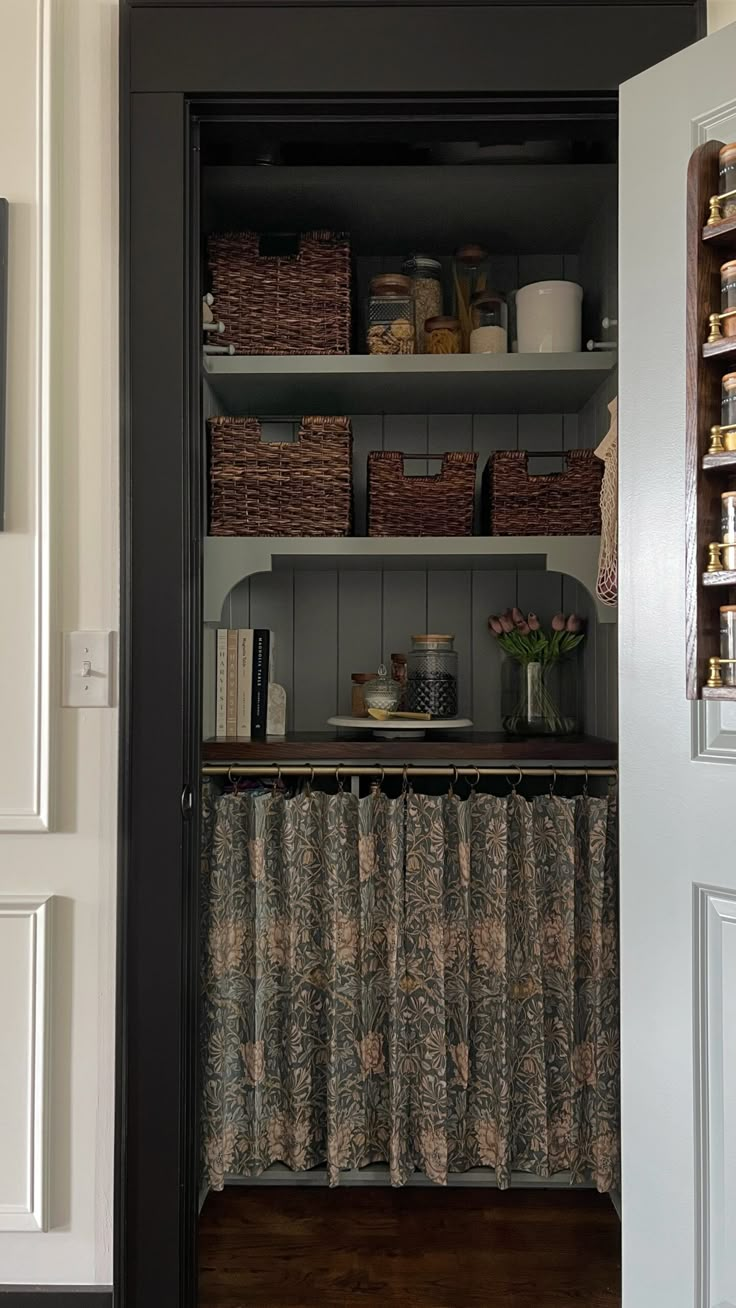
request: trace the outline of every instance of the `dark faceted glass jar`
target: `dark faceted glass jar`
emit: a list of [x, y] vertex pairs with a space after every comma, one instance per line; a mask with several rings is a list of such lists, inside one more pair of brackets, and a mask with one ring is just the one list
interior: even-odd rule
[[412, 636], [412, 646], [407, 656], [407, 684], [405, 701], [407, 710], [414, 712], [429, 712], [433, 718], [455, 718], [458, 712], [457, 665], [457, 654], [453, 647], [454, 635], [425, 634]]
[[[722, 195], [736, 191], [736, 143], [731, 143], [723, 146], [719, 153], [719, 194]], [[722, 219], [736, 217], [736, 195], [721, 204], [720, 211]]]

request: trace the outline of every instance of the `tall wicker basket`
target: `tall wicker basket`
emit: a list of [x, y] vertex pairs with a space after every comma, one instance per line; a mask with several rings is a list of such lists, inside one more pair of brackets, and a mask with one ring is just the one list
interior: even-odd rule
[[352, 437], [349, 419], [342, 417], [304, 417], [295, 442], [263, 442], [259, 420], [250, 418], [217, 417], [209, 420], [210, 454], [209, 500], [211, 536], [349, 536], [352, 522]]
[[428, 476], [406, 476], [404, 469], [404, 458], [421, 458], [426, 461], [431, 455], [405, 455], [398, 451], [370, 452], [368, 459], [368, 536], [472, 536], [476, 461], [477, 454], [469, 452], [452, 452], [442, 455], [442, 472]]
[[295, 255], [261, 254], [259, 234], [251, 232], [212, 235], [208, 242], [208, 259], [211, 276], [215, 317], [225, 323], [225, 333], [216, 337], [217, 344], [233, 344], [238, 355], [347, 354], [350, 350], [350, 243], [347, 235], [316, 231], [300, 236]]
[[527, 452], [515, 451], [496, 452], [490, 457], [484, 473], [483, 498], [484, 519], [491, 535], [597, 535], [601, 529], [600, 495], [603, 465], [591, 450], [576, 450], [565, 453], [566, 467], [563, 473], [529, 476]]

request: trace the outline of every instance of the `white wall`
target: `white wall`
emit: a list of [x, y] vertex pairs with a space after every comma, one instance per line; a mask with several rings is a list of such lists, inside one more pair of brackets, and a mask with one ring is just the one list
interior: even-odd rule
[[10, 200], [10, 325], [6, 529], [0, 544], [0, 896], [55, 895], [49, 1063], [48, 1232], [10, 1233], [3, 1229], [4, 1157], [13, 1156], [3, 1132], [3, 1103], [0, 1098], [0, 1283], [109, 1283], [111, 1279], [114, 1070], [114, 992], [117, 715], [115, 709], [81, 710], [57, 709], [61, 630], [118, 628], [118, 505], [117, 0], [0, 0], [0, 193]]
[[707, 0], [707, 25], [709, 34], [731, 23], [736, 21], [736, 0]]

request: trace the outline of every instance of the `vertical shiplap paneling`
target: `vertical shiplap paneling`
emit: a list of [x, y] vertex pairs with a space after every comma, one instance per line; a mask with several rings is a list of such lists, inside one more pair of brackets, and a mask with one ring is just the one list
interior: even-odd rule
[[294, 671], [294, 573], [289, 570], [254, 575], [251, 580], [250, 609], [249, 627], [271, 629], [274, 639], [274, 651], [273, 666], [274, 680], [285, 687], [287, 699], [287, 729], [293, 729]]
[[216, 628], [211, 625], [205, 625], [203, 632], [202, 655], [202, 733], [205, 740], [216, 735]]
[[[384, 420], [383, 449], [388, 450], [397, 450], [407, 455], [426, 454], [428, 438], [428, 419], [426, 415], [386, 414]], [[406, 465], [405, 470], [408, 475], [424, 475], [427, 470], [426, 460], [412, 458]]]
[[294, 702], [293, 729], [297, 731], [326, 731], [328, 718], [335, 714], [337, 706], [337, 652], [338, 606], [337, 571], [294, 571]]
[[427, 448], [430, 455], [437, 457], [447, 452], [472, 452], [473, 428], [472, 414], [444, 415], [429, 415], [428, 420], [428, 433]]
[[599, 630], [596, 618], [594, 602], [585, 589], [572, 579], [565, 577], [563, 581], [563, 611], [568, 615], [572, 612], [577, 613], [585, 622], [586, 637], [581, 651], [572, 656], [575, 660], [574, 667], [578, 670], [581, 681], [578, 701], [581, 729], [588, 734], [597, 735], [600, 731], [598, 698], [598, 674], [602, 665], [598, 658], [598, 642]]
[[383, 575], [383, 612], [382, 655], [388, 667], [391, 652], [408, 652], [411, 634], [421, 634], [427, 632], [427, 571], [412, 570], [408, 571], [385, 571]]
[[472, 607], [473, 713], [474, 729], [481, 731], [501, 731], [501, 665], [503, 656], [488, 628], [488, 616], [498, 614], [516, 603], [517, 572], [513, 571], [480, 570], [472, 572]]
[[518, 417], [514, 414], [474, 414], [472, 422], [472, 448], [478, 455], [476, 474], [476, 490], [475, 533], [482, 535], [488, 534], [488, 525], [489, 507], [484, 501], [483, 489], [485, 469], [489, 458], [493, 452], [501, 450], [514, 450], [518, 448]]
[[360, 536], [367, 534], [367, 466], [369, 454], [373, 451], [380, 451], [383, 447], [383, 421], [381, 415], [360, 415], [352, 418], [353, 448], [354, 534]]
[[579, 448], [579, 414], [565, 414], [563, 417], [563, 444], [565, 451], [572, 450]]
[[351, 673], [376, 671], [382, 659], [382, 571], [343, 571], [338, 574], [339, 626], [336, 636], [338, 653], [337, 670], [338, 683], [337, 688], [338, 712], [343, 715], [351, 713]]
[[548, 457], [550, 452], [563, 451], [563, 416], [550, 414], [520, 414], [518, 431], [519, 449], [527, 451], [531, 454], [544, 456], [531, 458], [528, 462], [528, 471], [530, 476], [561, 472], [564, 466], [560, 457]]
[[427, 573], [427, 631], [432, 632], [455, 634], [455, 649], [458, 655], [458, 694], [459, 716], [472, 716], [471, 710], [473, 701], [471, 593], [471, 573], [457, 570], [432, 570]]

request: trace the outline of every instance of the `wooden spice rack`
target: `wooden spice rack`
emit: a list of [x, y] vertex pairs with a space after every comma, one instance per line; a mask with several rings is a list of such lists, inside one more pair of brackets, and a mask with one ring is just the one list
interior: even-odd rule
[[696, 148], [691, 157], [688, 172], [687, 228], [686, 443], [686, 683], [688, 699], [735, 699], [736, 687], [709, 687], [709, 660], [720, 655], [720, 606], [736, 601], [736, 571], [707, 572], [710, 544], [721, 539], [721, 492], [736, 488], [736, 451], [711, 453], [711, 428], [721, 422], [721, 379], [726, 372], [736, 370], [736, 336], [709, 343], [710, 317], [720, 308], [720, 265], [736, 255], [736, 219], [728, 218], [709, 226], [710, 198], [718, 192], [718, 157], [722, 142], [710, 141]]

